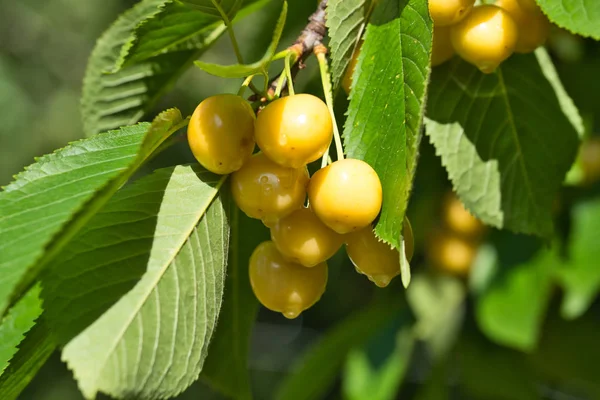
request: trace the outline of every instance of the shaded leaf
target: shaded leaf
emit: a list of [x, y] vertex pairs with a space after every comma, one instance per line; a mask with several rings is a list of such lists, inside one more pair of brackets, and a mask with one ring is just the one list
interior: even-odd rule
[[185, 125], [178, 110], [174, 109], [161, 113], [152, 124], [145, 123], [105, 133], [89, 139], [78, 141], [52, 154], [44, 156], [15, 177], [15, 181], [0, 192], [0, 279], [0, 316], [5, 311], [7, 306], [31, 286], [44, 266], [67, 244], [86, 223], [134, 173], [159, 146], [173, 133]]
[[222, 310], [219, 317], [219, 321], [202, 374], [211, 386], [234, 399], [252, 399], [248, 363], [250, 339], [258, 307], [258, 302], [252, 291], [249, 280], [248, 269], [249, 259], [255, 247], [263, 241], [269, 239], [269, 232], [259, 220], [251, 219], [241, 212], [237, 206], [232, 203], [230, 208], [231, 222], [231, 233], [228, 271]]
[[212, 15], [217, 17], [221, 17], [219, 7], [228, 18], [232, 18], [235, 14], [244, 1], [242, 0], [178, 0], [183, 3], [200, 11], [206, 14]]
[[350, 353], [346, 361], [343, 385], [344, 398], [350, 400], [361, 400], [365, 399], [376, 400], [392, 400], [397, 398], [399, 388], [408, 369], [415, 341], [410, 325], [399, 331], [396, 338], [396, 345], [393, 351], [379, 368], [373, 367], [367, 353], [362, 350], [355, 350]]
[[502, 345], [525, 351], [531, 351], [535, 349], [539, 338], [548, 302], [551, 295], [553, 271], [557, 264], [557, 256], [552, 251], [542, 250], [537, 255], [527, 262], [511, 266], [500, 265], [495, 276], [487, 288], [479, 294], [476, 305], [476, 319], [481, 330], [492, 340]]
[[0, 376], [4, 372], [10, 361], [17, 351], [19, 345], [27, 333], [35, 324], [36, 320], [42, 312], [41, 303], [39, 299], [40, 286], [35, 286], [10, 309], [0, 325]]
[[549, 18], [553, 22], [557, 25], [570, 31], [573, 33], [600, 40], [600, 2], [595, 1], [577, 0], [536, 0], [543, 11]]
[[333, 383], [346, 357], [350, 350], [364, 343], [398, 312], [400, 308], [396, 302], [379, 302], [355, 313], [338, 324], [327, 332], [319, 341], [306, 351], [296, 363], [292, 372], [281, 384], [277, 392], [276, 398], [281, 400], [316, 399], [321, 399]]
[[487, 224], [517, 232], [550, 237], [553, 231], [552, 208], [555, 196], [576, 154], [578, 143], [577, 132], [563, 111], [552, 86], [548, 81], [534, 55], [515, 55], [502, 64], [495, 74], [485, 75], [458, 58], [435, 69], [432, 75], [427, 112], [427, 133], [441, 158], [456, 191], [467, 208]]
[[31, 331], [29, 331], [9, 365], [5, 371], [0, 377], [0, 397], [4, 400], [13, 400], [18, 398], [21, 393], [29, 384], [37, 374], [40, 369], [54, 352], [57, 346], [51, 337], [49, 329], [45, 322], [42, 318]]
[[329, 0], [327, 7], [327, 20], [328, 34], [330, 38], [329, 46], [331, 53], [331, 72], [333, 83], [333, 87], [337, 88], [350, 62], [352, 55], [356, 49], [359, 37], [364, 27], [367, 9], [366, 8], [367, 0]]
[[562, 315], [567, 318], [576, 318], [585, 313], [595, 299], [600, 289], [600, 268], [598, 268], [598, 260], [600, 260], [600, 248], [597, 244], [600, 227], [600, 201], [593, 201], [578, 205], [573, 211], [573, 228], [570, 239], [569, 258], [556, 272], [559, 281], [565, 293], [561, 309]]
[[366, 160], [377, 172], [383, 185], [383, 207], [375, 232], [382, 239], [397, 249], [400, 245], [402, 226], [415, 169], [422, 121], [425, 92], [429, 73], [429, 60], [431, 48], [432, 24], [428, 13], [427, 0], [410, 0], [406, 2], [383, 0], [376, 5], [362, 47], [354, 77], [354, 84], [350, 96], [350, 104], [344, 131], [345, 146], [348, 157]]
[[[103, 308], [111, 307], [64, 347], [63, 358], [72, 370], [86, 398], [94, 398], [98, 390], [115, 397], [162, 398], [174, 396], [188, 387], [199, 376], [220, 308], [225, 276], [229, 231], [224, 201], [217, 193], [225, 178], [186, 165], [162, 170], [140, 180], [119, 192], [89, 224], [73, 244], [63, 252], [44, 281], [44, 298], [48, 321], [59, 339], [67, 339], [96, 318]], [[119, 295], [132, 287], [123, 297]]]
[[[121, 54], [115, 65], [116, 71], [125, 66], [129, 66], [166, 53], [178, 54], [178, 52], [189, 50], [200, 50], [208, 46], [226, 30], [219, 15], [207, 14], [184, 5], [177, 1], [166, 1], [159, 12], [146, 19], [135, 28], [127, 41], [121, 49]], [[269, 0], [246, 0], [236, 19], [243, 18], [267, 4]], [[186, 63], [186, 67], [190, 65], [193, 58]], [[201, 54], [197, 53], [196, 58]]]
[[272, 40], [262, 59], [254, 63], [243, 65], [239, 64], [226, 66], [198, 61], [194, 64], [206, 72], [213, 75], [226, 78], [241, 78], [261, 73], [266, 75], [270, 64], [278, 45], [286, 22], [288, 5], [284, 0], [281, 13], [273, 32]]

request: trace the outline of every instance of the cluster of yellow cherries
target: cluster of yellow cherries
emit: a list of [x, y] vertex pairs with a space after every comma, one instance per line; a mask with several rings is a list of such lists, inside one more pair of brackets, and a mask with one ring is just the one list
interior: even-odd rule
[[550, 29], [550, 23], [534, 0], [497, 0], [493, 5], [489, 4], [474, 6], [475, 0], [429, 0], [429, 9], [434, 25], [432, 57], [432, 67], [441, 64], [453, 57], [455, 53], [485, 73], [491, 73], [514, 52], [521, 53], [529, 53], [545, 43]]
[[[371, 225], [378, 215], [382, 204], [382, 187], [376, 171], [364, 161], [353, 159], [340, 159], [322, 168], [310, 177], [306, 165], [327, 155], [333, 136], [333, 121], [327, 105], [320, 98], [307, 94], [298, 94], [279, 98], [262, 109], [257, 117], [247, 101], [238, 95], [223, 94], [210, 97], [200, 103], [193, 114], [188, 127], [188, 141], [195, 158], [209, 171], [219, 174], [229, 174], [233, 198], [240, 209], [251, 218], [260, 219], [270, 230], [272, 240], [264, 242], [255, 249], [250, 259], [249, 268], [250, 281], [255, 295], [264, 306], [289, 318], [294, 318], [319, 300], [326, 287], [328, 272], [326, 261], [345, 244], [348, 253], [357, 270], [366, 275], [378, 286], [386, 286], [400, 271], [400, 257], [398, 252], [376, 238]], [[413, 239], [409, 221], [405, 220], [403, 233], [407, 259], [411, 258], [413, 250]], [[254, 154], [255, 142], [261, 151]]]

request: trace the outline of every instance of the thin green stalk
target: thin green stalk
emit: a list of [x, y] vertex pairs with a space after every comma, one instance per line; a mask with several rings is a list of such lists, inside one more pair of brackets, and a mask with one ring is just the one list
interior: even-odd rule
[[246, 89], [246, 88], [252, 84], [251, 82], [253, 78], [256, 75], [250, 75], [245, 79], [237, 93], [239, 97], [240, 95], [242, 98]]
[[239, 48], [237, 40], [234, 33], [233, 26], [229, 18], [222, 8], [216, 0], [211, 0], [213, 5], [217, 9], [221, 16], [226, 26], [237, 60], [239, 64], [244, 64], [243, 58]]
[[334, 138], [337, 156], [338, 161], [344, 159], [344, 153], [341, 138], [335, 116], [333, 105], [333, 100], [331, 80], [328, 68], [328, 64], [326, 54], [321, 51], [315, 51], [319, 64], [322, 83], [325, 98], [333, 123]]
[[285, 60], [284, 68], [285, 70], [285, 75], [287, 76], [288, 82], [288, 88], [290, 95], [295, 95], [295, 91], [294, 89], [291, 68], [290, 64], [291, 64], [292, 53], [291, 52], [286, 55]]

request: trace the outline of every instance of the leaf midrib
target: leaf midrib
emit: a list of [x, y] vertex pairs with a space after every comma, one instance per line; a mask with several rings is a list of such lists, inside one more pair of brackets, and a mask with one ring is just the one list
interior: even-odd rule
[[[228, 177], [223, 175], [214, 188], [214, 193], [212, 197], [206, 201], [205, 205], [201, 208], [197, 214], [196, 224], [192, 225], [190, 229], [182, 237], [183, 239], [177, 249], [172, 254], [169, 260], [165, 262], [159, 273], [156, 275], [156, 279], [152, 281], [152, 285], [148, 285], [149, 291], [140, 297], [140, 301], [130, 310], [135, 311], [130, 314], [130, 317], [123, 326], [123, 328], [116, 336], [110, 349], [105, 353], [107, 356], [104, 360], [99, 371], [103, 370], [116, 348], [123, 338], [124, 335], [131, 325], [133, 321], [156, 287], [169, 267], [180, 252], [187, 239], [196, 227], [208, 208], [218, 195], [220, 188]], [[101, 376], [98, 374], [96, 380]], [[154, 350], [152, 354], [156, 353]]]

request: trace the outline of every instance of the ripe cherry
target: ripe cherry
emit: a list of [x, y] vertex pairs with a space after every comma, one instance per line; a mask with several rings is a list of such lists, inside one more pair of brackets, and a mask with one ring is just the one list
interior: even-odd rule
[[[358, 231], [348, 234], [346, 238], [346, 249], [349, 257], [359, 273], [366, 275], [370, 280], [380, 287], [386, 287], [394, 277], [400, 274], [400, 255], [397, 249], [393, 249], [387, 244], [379, 240], [370, 225]], [[408, 262], [412, 259], [414, 248], [414, 240], [410, 223], [406, 218], [402, 229], [405, 242], [405, 252]]]
[[438, 27], [448, 26], [456, 24], [467, 16], [473, 7], [475, 0], [429, 0], [428, 3], [430, 14], [435, 26]]
[[435, 26], [433, 33], [433, 40], [431, 60], [431, 65], [436, 66], [441, 64], [447, 61], [453, 57], [455, 53], [451, 40], [449, 27], [439, 27]]
[[376, 218], [380, 211], [382, 202], [382, 188], [379, 178], [373, 168], [364, 161], [353, 159], [342, 159], [331, 164], [315, 173], [309, 183], [308, 192], [310, 206], [318, 217], [329, 227], [338, 233], [343, 234], [360, 229], [367, 226]]
[[463, 59], [478, 67], [483, 73], [491, 73], [506, 59], [513, 53], [517, 42], [518, 33], [517, 26], [510, 14], [501, 8], [493, 5], [481, 5], [473, 8], [472, 12], [462, 21], [456, 25], [451, 27], [451, 38], [454, 49]]
[[520, 1], [516, 0], [497, 0], [496, 5], [504, 9], [509, 13], [516, 23], [518, 28], [518, 37], [514, 52], [523, 53], [528, 53], [533, 51], [538, 47], [544, 44], [550, 32], [550, 23], [548, 19], [536, 5], [535, 8], [526, 8], [522, 6]]
[[443, 215], [444, 221], [448, 229], [461, 236], [472, 238], [478, 238], [482, 234], [484, 227], [480, 220], [473, 216], [471, 214], [468, 210], [466, 210], [463, 204], [454, 194], [447, 196], [444, 206]]
[[328, 273], [327, 265], [323, 262], [311, 268], [307, 268], [301, 265], [286, 260], [279, 252], [273, 242], [267, 241], [259, 245], [254, 251], [250, 259], [249, 270], [250, 282], [254, 293], [258, 300], [267, 308], [276, 312], [280, 312], [287, 318], [295, 318], [303, 311], [309, 308], [319, 300], [326, 288]]
[[334, 255], [344, 242], [342, 236], [329, 228], [308, 208], [302, 208], [295, 211], [286, 217], [279, 220], [271, 227], [271, 238], [282, 255], [291, 261], [301, 264], [306, 267], [312, 267], [327, 260]]
[[239, 208], [250, 217], [260, 219], [268, 226], [303, 206], [306, 199], [306, 189], [309, 178], [306, 166], [299, 168], [287, 168], [275, 163], [261, 153], [257, 153], [241, 168], [231, 175], [231, 186], [234, 199]]
[[468, 275], [476, 254], [476, 248], [473, 242], [466, 240], [454, 235], [446, 233], [440, 233], [435, 236], [428, 251], [428, 255], [433, 266], [439, 270], [445, 272], [455, 275], [464, 276]]
[[229, 94], [222, 94], [207, 98], [201, 102], [195, 110], [189, 122], [187, 135], [190, 148], [195, 157], [201, 165], [210, 171], [219, 174], [228, 174], [237, 170], [251, 157], [254, 147], [254, 129], [255, 115], [250, 105], [240, 96]]
[[255, 136], [257, 144], [265, 155], [280, 165], [295, 168], [299, 168], [320, 158], [329, 147], [333, 136], [333, 125], [330, 113], [325, 103], [317, 97], [309, 94], [299, 94], [281, 98], [271, 103], [260, 112], [257, 118], [255, 128]]

